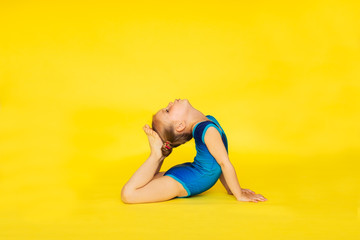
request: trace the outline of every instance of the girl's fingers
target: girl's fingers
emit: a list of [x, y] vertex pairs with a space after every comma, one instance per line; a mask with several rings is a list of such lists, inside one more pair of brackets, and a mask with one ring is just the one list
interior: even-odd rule
[[249, 201], [250, 199], [250, 202], [263, 202], [267, 200], [267, 199], [260, 194], [252, 194], [252, 195], [248, 197], [250, 197]]
[[253, 199], [256, 201], [266, 201], [267, 199], [260, 194], [256, 194], [256, 196], [255, 194]]
[[261, 201], [266, 201], [267, 199], [263, 197], [257, 198]]
[[249, 189], [242, 189], [245, 191], [250, 193], [255, 194], [255, 192]]
[[249, 189], [245, 189], [246, 191], [253, 192], [253, 193], [255, 192]]
[[265, 200], [268, 200], [262, 195], [261, 194], [261, 198]]

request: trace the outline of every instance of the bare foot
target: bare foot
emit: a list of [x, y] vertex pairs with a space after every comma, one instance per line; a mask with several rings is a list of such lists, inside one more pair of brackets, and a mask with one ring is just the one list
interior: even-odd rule
[[162, 152], [161, 150], [163, 143], [161, 139], [157, 133], [149, 127], [150, 126], [146, 124], [143, 128], [143, 129], [146, 134], [148, 138], [151, 151], [151, 153], [161, 157], [162, 156]]

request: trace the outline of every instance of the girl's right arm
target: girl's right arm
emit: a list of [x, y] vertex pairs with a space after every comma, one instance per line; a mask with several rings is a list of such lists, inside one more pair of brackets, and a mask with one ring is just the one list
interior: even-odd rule
[[229, 195], [232, 195], [232, 193], [226, 182], [223, 172], [220, 176], [220, 178], [219, 178], [222, 184], [226, 190]]
[[[227, 184], [224, 176], [223, 173], [219, 176], [221, 177], [219, 178], [224, 187], [229, 195], [233, 195], [230, 189]], [[247, 189], [241, 188], [243, 194], [245, 191], [245, 193], [247, 192], [248, 193], [255, 194], [255, 192], [249, 189]]]
[[239, 184], [235, 169], [234, 168], [228, 157], [228, 155], [224, 145], [220, 134], [215, 127], [209, 127], [205, 133], [204, 141], [208, 149], [211, 154], [216, 160], [221, 167], [224, 177], [224, 179], [229, 188], [238, 201], [250, 201], [254, 202], [263, 201], [267, 200], [260, 194], [255, 194], [247, 191], [243, 191]]

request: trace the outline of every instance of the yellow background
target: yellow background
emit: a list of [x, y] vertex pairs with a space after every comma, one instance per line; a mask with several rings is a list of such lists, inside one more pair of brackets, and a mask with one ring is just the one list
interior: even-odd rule
[[[135, 1], [1, 1], [0, 9], [0, 239], [9, 239], [261, 239], [359, 239], [360, 207], [359, 197], [360, 115], [360, 5], [357, 1]], [[217, 118], [228, 136], [230, 158], [238, 174], [240, 185], [262, 194], [270, 200], [263, 203], [242, 203], [227, 195], [219, 180], [213, 188], [197, 196], [159, 203], [128, 205], [121, 202], [120, 192], [123, 185], [146, 159], [149, 153], [148, 141], [141, 126], [151, 123], [151, 115], [176, 98], [188, 98], [194, 107]], [[193, 160], [195, 153], [194, 140], [174, 150], [160, 171], [165, 171], [176, 164]]]

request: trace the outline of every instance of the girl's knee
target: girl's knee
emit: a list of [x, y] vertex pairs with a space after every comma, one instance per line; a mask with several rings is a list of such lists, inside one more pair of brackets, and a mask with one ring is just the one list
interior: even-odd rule
[[132, 203], [131, 199], [132, 191], [133, 190], [131, 190], [125, 186], [124, 186], [121, 191], [121, 200], [125, 203]]

